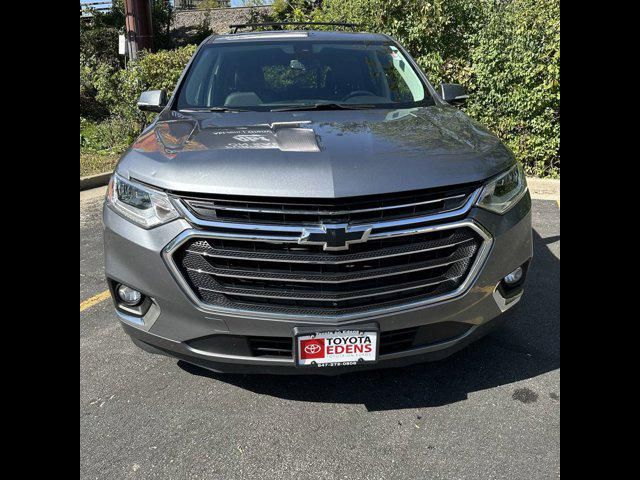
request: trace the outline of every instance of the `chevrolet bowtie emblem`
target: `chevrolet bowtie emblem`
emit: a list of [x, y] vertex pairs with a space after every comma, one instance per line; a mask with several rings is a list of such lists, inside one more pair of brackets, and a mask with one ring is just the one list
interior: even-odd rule
[[318, 227], [307, 227], [303, 229], [302, 235], [298, 242], [299, 244], [314, 245], [322, 245], [324, 251], [333, 251], [348, 250], [350, 244], [366, 242], [373, 227], [362, 225], [350, 226], [347, 224], [329, 224]]

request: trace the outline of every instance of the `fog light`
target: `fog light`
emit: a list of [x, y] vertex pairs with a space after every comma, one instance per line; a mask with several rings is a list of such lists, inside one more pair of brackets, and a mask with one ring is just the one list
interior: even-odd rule
[[520, 281], [523, 275], [523, 271], [522, 267], [519, 267], [515, 269], [515, 270], [504, 277], [504, 282], [508, 285], [513, 285]]
[[142, 294], [138, 291], [131, 288], [125, 285], [120, 285], [117, 289], [117, 293], [120, 300], [124, 303], [130, 306], [134, 306], [140, 303], [142, 299]]

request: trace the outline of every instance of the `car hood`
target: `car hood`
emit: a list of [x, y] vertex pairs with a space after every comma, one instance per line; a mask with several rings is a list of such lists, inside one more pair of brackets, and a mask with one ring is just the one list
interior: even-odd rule
[[335, 111], [187, 113], [167, 110], [148, 127], [121, 159], [116, 171], [125, 177], [138, 179], [161, 188], [179, 192], [269, 196], [331, 198], [397, 192], [482, 181], [504, 170], [514, 163], [514, 157], [495, 136], [455, 108], [446, 105], [421, 108], [396, 110], [343, 110]]

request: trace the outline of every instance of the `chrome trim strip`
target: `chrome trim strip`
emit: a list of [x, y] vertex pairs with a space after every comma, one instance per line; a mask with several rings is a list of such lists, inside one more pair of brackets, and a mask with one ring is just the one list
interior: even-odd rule
[[202, 290], [210, 291], [215, 293], [238, 296], [281, 299], [294, 300], [324, 301], [329, 302], [335, 302], [354, 299], [372, 297], [372, 296], [383, 295], [416, 289], [437, 285], [446, 281], [455, 280], [461, 276], [455, 276], [435, 282], [428, 283], [381, 292], [370, 293], [366, 294], [341, 297], [326, 298], [314, 297], [302, 297], [273, 295], [264, 295], [252, 293], [238, 293], [202, 287]]
[[[466, 193], [458, 195], [432, 200], [373, 208], [350, 210], [296, 210], [260, 208], [234, 207], [215, 205], [215, 200], [213, 199], [209, 202], [197, 199], [182, 198], [182, 201], [187, 203], [193, 207], [195, 206], [209, 210], [219, 210], [258, 213], [296, 215], [326, 215], [330, 216], [391, 210], [436, 203], [454, 199], [467, 197]], [[262, 203], [260, 202], [240, 202], [243, 203]]]
[[216, 353], [200, 350], [192, 347], [187, 344], [183, 344], [188, 353], [193, 353], [203, 358], [225, 361], [230, 361], [230, 363], [239, 363], [251, 365], [293, 365], [294, 361], [293, 358], [272, 357], [254, 357]]
[[338, 323], [365, 318], [372, 319], [378, 316], [419, 308], [432, 304], [452, 299], [464, 295], [468, 290], [477, 277], [489, 254], [494, 240], [485, 230], [472, 220], [466, 219], [461, 221], [429, 227], [434, 231], [468, 227], [474, 230], [483, 240], [477, 253], [476, 258], [465, 279], [457, 289], [449, 293], [415, 302], [377, 309], [373, 309], [361, 312], [339, 315], [298, 315], [227, 308], [213, 306], [200, 301], [191, 289], [173, 261], [172, 256], [177, 249], [188, 240], [192, 238], [220, 238], [218, 233], [193, 229], [187, 229], [181, 233], [165, 247], [162, 253], [163, 259], [174, 278], [190, 301], [203, 313], [212, 313], [245, 318], [290, 321], [301, 321], [323, 323], [331, 322]]
[[[455, 264], [467, 259], [472, 255], [468, 255], [456, 260], [450, 261], [435, 265], [432, 265], [385, 273], [377, 275], [372, 275], [360, 278], [344, 280], [326, 280], [327, 276], [321, 279], [286, 277], [277, 277], [242, 275], [236, 275], [229, 273], [219, 273], [193, 268], [187, 268], [187, 270], [199, 273], [204, 274], [228, 278], [238, 278], [252, 280], [279, 281], [288, 282], [311, 283], [323, 283], [334, 284], [349, 283], [399, 275], [437, 268]], [[309, 277], [315, 276], [310, 274]], [[342, 274], [346, 276], [349, 274]], [[365, 271], [361, 273], [367, 273]]]
[[415, 227], [415, 228], [372, 234], [370, 235], [369, 239], [372, 240], [386, 239], [404, 236], [414, 235], [434, 232], [435, 231], [442, 230], [442, 225], [426, 225], [428, 226]]
[[120, 320], [136, 327], [144, 327], [145, 323], [143, 318], [138, 316], [129, 315], [117, 309], [115, 311]]
[[503, 313], [505, 312], [518, 303], [522, 297], [524, 290], [520, 292], [520, 293], [509, 299], [502, 296], [498, 289], [497, 285], [493, 292], [493, 297], [497, 305]]
[[291, 350], [287, 349], [278, 348], [266, 347], [254, 347], [254, 350], [258, 351], [267, 352], [276, 352], [291, 353]]
[[353, 259], [354, 260], [326, 261], [313, 260], [311, 261], [294, 258], [296, 254], [292, 254], [292, 258], [282, 259], [277, 259], [257, 256], [251, 257], [220, 254], [216, 254], [188, 249], [185, 252], [214, 258], [218, 258], [238, 260], [257, 261], [279, 263], [298, 263], [324, 265], [335, 265], [355, 263], [414, 254], [418, 254], [452, 247], [465, 243], [470, 242], [473, 238], [468, 238], [445, 245], [428, 248], [377, 256]]
[[[230, 233], [222, 231], [216, 233], [216, 238], [222, 239], [229, 238], [240, 240], [257, 240], [274, 243], [297, 243], [309, 226], [298, 226], [271, 224], [259, 224], [224, 222], [198, 219], [181, 201], [175, 201], [174, 204], [187, 221], [196, 226], [226, 230], [238, 230], [264, 232], [274, 232], [274, 234], [261, 234], [256, 238], [255, 236], [243, 238], [236, 233]], [[376, 234], [374, 230], [415, 225], [444, 220], [464, 215], [469, 211], [476, 202], [482, 189], [481, 186], [470, 195], [468, 199], [460, 208], [446, 212], [430, 215], [414, 217], [399, 220], [383, 221], [366, 225], [372, 227], [371, 239], [376, 238], [387, 238], [379, 235], [386, 235], [386, 232]], [[299, 236], [284, 237], [276, 234], [282, 232], [297, 234]], [[358, 223], [352, 223], [351, 228], [357, 227]]]
[[212, 234], [207, 236], [207, 238], [228, 240], [249, 241], [257, 241], [267, 243], [274, 243], [278, 244], [285, 243], [298, 243], [298, 237], [276, 236], [262, 235], [247, 233], [248, 234], [207, 232]]
[[480, 190], [480, 188], [471, 195], [467, 201], [461, 208], [459, 212], [455, 211], [423, 217], [417, 217], [409, 219], [384, 222], [374, 224], [372, 233], [368, 239], [375, 239], [390, 238], [405, 235], [411, 235], [433, 231], [433, 227], [429, 226], [417, 227], [401, 230], [389, 232], [381, 232], [375, 233], [375, 230], [379, 230], [396, 227], [401, 227], [448, 219], [453, 216], [457, 216], [468, 212], [477, 200]]

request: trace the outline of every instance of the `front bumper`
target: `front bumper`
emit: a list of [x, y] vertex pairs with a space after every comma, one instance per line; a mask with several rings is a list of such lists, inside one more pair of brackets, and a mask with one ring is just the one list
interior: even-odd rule
[[386, 312], [380, 312], [356, 319], [280, 318], [257, 317], [233, 312], [215, 313], [197, 304], [179, 285], [162, 257], [162, 252], [175, 238], [193, 226], [181, 219], [151, 230], [137, 228], [105, 206], [104, 210], [105, 268], [108, 279], [130, 285], [154, 300], [153, 304], [143, 318], [115, 309], [126, 332], [145, 350], [166, 354], [215, 371], [226, 372], [294, 374], [301, 373], [337, 374], [347, 372], [350, 368], [296, 369], [292, 358], [270, 357], [255, 357], [228, 351], [202, 350], [192, 348], [188, 343], [195, 339], [212, 335], [290, 337], [295, 326], [345, 327], [365, 323], [378, 323], [381, 333], [442, 322], [459, 322], [471, 326], [463, 335], [445, 341], [382, 355], [373, 368], [390, 367], [443, 358], [457, 351], [484, 334], [496, 324], [501, 313], [516, 304], [522, 294], [521, 290], [505, 299], [497, 287], [503, 277], [532, 258], [531, 203], [528, 192], [509, 212], [501, 216], [474, 207], [467, 217], [486, 231], [493, 239], [489, 253], [469, 287], [458, 296], [437, 303]]

